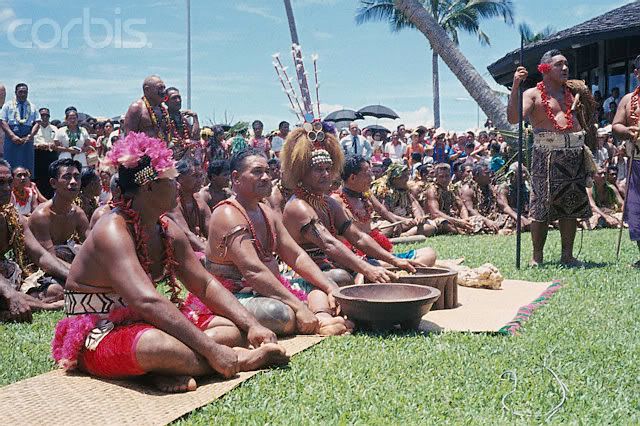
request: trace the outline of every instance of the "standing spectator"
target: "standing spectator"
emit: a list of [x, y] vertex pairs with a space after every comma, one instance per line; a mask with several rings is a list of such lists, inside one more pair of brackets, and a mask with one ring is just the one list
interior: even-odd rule
[[605, 120], [606, 124], [612, 124], [613, 122], [614, 117], [617, 110], [617, 103], [615, 102], [609, 102], [608, 107], [609, 105], [609, 109], [605, 114]]
[[34, 143], [35, 151], [34, 158], [35, 162], [34, 169], [34, 182], [45, 197], [50, 199], [53, 195], [53, 190], [49, 183], [49, 176], [48, 169], [50, 164], [58, 158], [58, 154], [55, 150], [54, 138], [58, 128], [50, 123], [50, 112], [48, 108], [41, 108], [39, 111], [41, 119], [39, 129], [34, 138]]
[[346, 136], [339, 142], [346, 156], [361, 155], [368, 161], [369, 161], [373, 153], [372, 147], [369, 141], [364, 137], [358, 134], [359, 132], [358, 124], [352, 121], [349, 125], [349, 129], [350, 135]]
[[433, 154], [434, 164], [446, 163], [450, 165], [450, 157], [454, 154], [451, 148], [445, 142], [445, 138], [446, 132], [441, 128], [436, 130], [434, 143], [433, 150]]
[[401, 161], [404, 155], [407, 148], [405, 144], [400, 140], [397, 132], [393, 132], [391, 138], [391, 142], [385, 146], [384, 151], [385, 157], [389, 158], [394, 161]]
[[415, 131], [410, 134], [411, 140], [411, 144], [406, 148], [405, 153], [405, 157], [409, 160], [411, 159], [411, 155], [415, 152], [419, 153], [424, 156], [425, 147], [423, 142], [419, 138], [419, 134]]
[[209, 151], [209, 161], [223, 160], [228, 159], [228, 150], [224, 140], [225, 134], [224, 127], [217, 125], [212, 128], [214, 129], [204, 128], [209, 130], [213, 133], [208, 137]]
[[378, 148], [382, 151], [384, 143], [383, 139], [383, 136], [381, 132], [376, 132], [373, 134], [372, 147], [374, 151]]
[[264, 125], [260, 120], [255, 120], [252, 124], [252, 128], [254, 133], [254, 137], [250, 141], [250, 145], [255, 148], [264, 151], [265, 155], [270, 159], [270, 153], [271, 147], [269, 142], [267, 138], [263, 135]]
[[597, 142], [596, 151], [593, 153], [596, 164], [599, 168], [605, 168], [608, 164], [609, 156], [608, 151], [605, 145], [607, 134], [606, 129], [599, 129], [597, 133], [597, 137], [596, 142]]
[[[614, 101], [616, 109], [621, 99], [620, 96], [620, 91], [618, 87], [614, 87], [611, 91], [611, 96], [604, 101], [603, 106], [605, 115], [611, 111], [611, 103]], [[613, 111], [615, 115], [615, 107]]]
[[290, 123], [286, 121], [281, 121], [278, 126], [278, 134], [273, 137], [271, 144], [271, 148], [276, 158], [278, 158], [281, 150], [283, 149], [284, 143], [289, 133], [290, 129]]
[[596, 121], [597, 123], [601, 123], [604, 119], [604, 111], [603, 104], [604, 100], [600, 91], [601, 90], [596, 90], [594, 93], [594, 99], [596, 103]]
[[496, 141], [491, 143], [490, 147], [490, 151], [491, 157], [489, 162], [489, 166], [492, 172], [495, 173], [499, 170], [504, 166], [505, 162], [501, 154], [501, 148], [500, 144]]
[[397, 126], [397, 134], [400, 141], [406, 144], [408, 144], [408, 142], [406, 132], [406, 128], [404, 124], [401, 124]]
[[4, 155], [4, 159], [10, 163], [12, 167], [22, 166], [26, 168], [33, 174], [34, 172], [34, 153], [33, 138], [39, 127], [37, 122], [41, 119], [35, 105], [28, 100], [28, 86], [24, 83], [18, 83], [15, 88], [15, 98], [4, 104], [0, 113], [0, 125], [5, 133]]
[[71, 105], [65, 111], [65, 118], [67, 125], [59, 129], [56, 133], [54, 138], [54, 142], [57, 148], [55, 149], [60, 153], [58, 159], [70, 158], [80, 162], [83, 167], [87, 167], [87, 154], [92, 148], [90, 144], [90, 138], [89, 134], [85, 128], [78, 125], [78, 120], [77, 109]]

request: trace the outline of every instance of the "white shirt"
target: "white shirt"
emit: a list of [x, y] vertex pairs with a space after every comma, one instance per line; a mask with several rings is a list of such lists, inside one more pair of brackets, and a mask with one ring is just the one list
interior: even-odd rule
[[611, 96], [604, 101], [603, 106], [604, 112], [607, 113], [611, 111], [610, 108], [610, 103], [615, 101], [616, 105], [619, 105], [620, 98], [615, 98], [612, 96]]
[[279, 136], [273, 136], [271, 144], [271, 148], [273, 152], [279, 152], [283, 149], [284, 143], [285, 142], [283, 138]]
[[[67, 125], [57, 130], [54, 139], [55, 141], [60, 143], [61, 146], [69, 148], [69, 139], [67, 133]], [[87, 161], [85, 153], [83, 152], [73, 155], [67, 152], [63, 152], [59, 154], [59, 159], [68, 158], [72, 158], [80, 162], [84, 168], [87, 166]], [[84, 147], [85, 143], [89, 142], [90, 137], [87, 131], [84, 127], [78, 127], [80, 130], [80, 136], [78, 141], [75, 146], [81, 149]]]
[[[342, 139], [340, 142], [341, 147], [347, 156], [353, 155], [355, 154], [362, 155], [365, 159], [369, 160], [373, 154], [373, 150], [369, 141], [365, 138], [360, 135], [353, 136], [350, 134]], [[354, 152], [354, 137], [356, 140], [356, 152]]]
[[47, 144], [52, 144], [54, 140], [55, 135], [58, 130], [56, 126], [50, 124], [46, 127], [40, 127], [38, 131], [34, 137], [34, 145]]
[[388, 155], [389, 158], [395, 161], [402, 159], [406, 151], [406, 144], [401, 142], [396, 145], [390, 142], [385, 146], [384, 153]]

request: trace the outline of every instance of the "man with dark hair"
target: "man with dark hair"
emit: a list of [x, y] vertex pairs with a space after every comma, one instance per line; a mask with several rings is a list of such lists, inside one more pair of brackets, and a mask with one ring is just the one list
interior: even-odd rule
[[468, 214], [463, 202], [460, 200], [451, 184], [451, 167], [446, 163], [440, 163], [435, 166], [434, 170], [435, 178], [433, 183], [427, 187], [422, 201], [424, 209], [428, 211], [432, 218], [436, 221], [439, 231], [457, 234], [468, 234], [473, 232], [473, 225], [467, 220]]
[[278, 158], [273, 158], [268, 160], [269, 171], [272, 181], [272, 185], [276, 185], [280, 182], [281, 176], [281, 166], [280, 162]]
[[69, 271], [68, 265], [64, 264], [44, 249], [34, 237], [27, 225], [27, 219], [19, 214], [11, 202], [12, 182], [11, 166], [4, 160], [0, 160], [0, 252], [2, 256], [0, 263], [0, 321], [31, 321], [31, 311], [59, 309], [63, 306], [60, 302], [62, 296], [63, 286]]
[[[196, 386], [195, 376], [218, 374], [226, 378], [235, 376], [238, 371], [245, 371], [288, 362], [284, 348], [278, 345], [275, 334], [260, 325], [250, 313], [202, 267], [183, 232], [163, 214], [176, 206], [176, 172], [171, 152], [162, 141], [131, 132], [124, 140], [115, 144], [106, 159], [109, 165], [117, 168], [123, 198], [112, 212], [104, 216], [96, 225], [74, 261], [74, 267], [68, 278], [65, 296], [66, 317], [58, 323], [52, 346], [53, 357], [58, 364], [68, 369], [78, 368], [92, 375], [109, 379], [133, 377], [148, 374], [152, 382], [163, 392], [181, 392], [194, 390]], [[169, 299], [155, 287], [160, 281], [165, 282]], [[191, 292], [183, 299], [182, 284]], [[246, 349], [251, 344], [256, 350]]]
[[209, 181], [209, 185], [203, 187], [195, 196], [208, 205], [211, 210], [220, 202], [228, 198], [232, 195], [229, 189], [230, 181], [230, 169], [228, 160], [215, 160], [210, 162], [207, 171], [207, 176]]
[[254, 120], [251, 125], [254, 133], [253, 138], [249, 141], [249, 146], [262, 150], [268, 158], [271, 147], [269, 140], [263, 135], [264, 128], [264, 124], [259, 120]]
[[38, 132], [39, 128], [40, 115], [36, 107], [32, 102], [28, 100], [28, 86], [24, 83], [18, 83], [15, 87], [15, 98], [5, 103], [0, 112], [0, 127], [5, 134], [4, 147], [4, 151], [3, 156], [13, 167], [22, 166], [28, 169], [34, 175], [34, 136]]
[[[184, 156], [188, 154], [193, 155], [200, 138], [200, 128], [197, 113], [190, 110], [181, 111], [182, 105], [182, 99], [179, 90], [174, 87], [168, 87], [165, 92], [169, 121], [169, 131], [170, 147], [173, 151], [175, 160], [179, 160]], [[189, 118], [193, 119], [193, 124], [189, 123]]]
[[90, 219], [90, 224], [89, 229], [92, 230], [99, 219], [114, 208], [114, 203], [116, 203], [120, 200], [121, 196], [121, 191], [118, 184], [118, 174], [116, 173], [112, 176], [111, 176], [109, 188], [111, 193], [111, 199], [107, 203], [95, 210], [93, 214]]
[[29, 218], [29, 227], [35, 237], [46, 250], [68, 263], [72, 262], [77, 250], [76, 244], [84, 242], [89, 225], [89, 221], [83, 210], [73, 202], [79, 194], [81, 165], [78, 161], [68, 158], [57, 160], [51, 164], [49, 168], [50, 184], [55, 191], [52, 199], [40, 204]]
[[[530, 207], [532, 222], [531, 227], [533, 247], [533, 255], [530, 265], [536, 266], [542, 263], [549, 223], [558, 219], [561, 237], [561, 263], [567, 267], [580, 266], [584, 264], [573, 257], [573, 248], [578, 220], [590, 217], [591, 211], [586, 190], [587, 179], [595, 170], [591, 154], [585, 144], [595, 131], [594, 114], [587, 110], [594, 101], [589, 90], [583, 90], [584, 84], [568, 81], [569, 71], [568, 60], [557, 50], [550, 50], [542, 56], [538, 68], [544, 80], [523, 93], [523, 116], [530, 121], [534, 130], [534, 141], [531, 166], [532, 190]], [[527, 69], [520, 65], [515, 72], [507, 112], [509, 123], [518, 123], [519, 91], [521, 83], [525, 81], [528, 75]], [[575, 110], [571, 107], [574, 103], [573, 89], [580, 92], [580, 98]]]
[[[518, 168], [518, 163], [514, 162], [509, 166], [509, 170], [504, 177], [505, 181], [498, 185], [497, 190], [497, 202], [501, 211], [509, 216], [507, 227], [511, 229], [516, 229], [517, 219], [518, 180], [517, 178]], [[521, 218], [521, 230], [528, 230], [532, 222], [529, 216], [529, 205], [530, 195], [529, 174], [528, 169], [523, 164], [522, 171], [520, 191], [521, 207], [522, 211]]]
[[[218, 204], [213, 210], [209, 224], [209, 236], [206, 265], [208, 270], [228, 289], [233, 292], [240, 301], [264, 325], [278, 334], [290, 334], [294, 333], [334, 335], [343, 334], [353, 327], [341, 317], [335, 317], [335, 302], [330, 293], [337, 288], [336, 283], [323, 274], [313, 261], [290, 236], [279, 215], [275, 214], [262, 200], [271, 193], [271, 182], [266, 159], [261, 149], [248, 148], [234, 155], [231, 161], [231, 176], [234, 196]], [[276, 255], [286, 264], [290, 266], [300, 278], [289, 281], [280, 274]]]
[[491, 184], [491, 171], [487, 162], [481, 162], [473, 166], [472, 173], [473, 178], [462, 181], [458, 193], [469, 215], [468, 220], [473, 224], [473, 233], [497, 233], [505, 226], [508, 216], [499, 212], [497, 204], [497, 198]]
[[[614, 119], [612, 128], [615, 135], [619, 138], [625, 141], [626, 155], [631, 163], [631, 172], [627, 177], [625, 175], [628, 194], [625, 203], [624, 219], [629, 223], [629, 233], [632, 241], [636, 241], [640, 250], [640, 144], [638, 140], [640, 109], [639, 103], [640, 93], [640, 89], [636, 88], [633, 92], [624, 96], [621, 101]], [[640, 80], [640, 55], [634, 59], [634, 75], [636, 79]], [[640, 268], [640, 260], [633, 265], [637, 268]], [[628, 169], [624, 171], [628, 173]]]
[[39, 124], [39, 128], [34, 137], [34, 145], [35, 149], [34, 158], [34, 181], [43, 195], [47, 198], [53, 197], [53, 191], [48, 182], [48, 168], [50, 164], [58, 158], [58, 154], [55, 150], [54, 138], [58, 128], [50, 123], [50, 112], [48, 108], [40, 108], [39, 112], [41, 120]]
[[166, 119], [168, 112], [167, 108], [162, 104], [166, 94], [166, 86], [160, 77], [156, 75], [152, 75], [145, 78], [142, 86], [143, 92], [142, 98], [133, 102], [129, 107], [125, 117], [125, 133], [134, 132], [142, 132], [151, 137], [158, 137], [167, 144], [170, 142], [169, 128], [169, 124]]
[[[358, 155], [347, 158], [342, 175], [343, 184], [340, 191], [332, 194], [333, 198], [340, 203], [358, 228], [363, 232], [368, 234], [377, 244], [382, 249], [390, 254], [392, 253], [393, 245], [385, 235], [372, 223], [374, 211], [388, 223], [394, 223], [401, 222], [398, 227], [406, 230], [407, 235], [413, 235], [420, 234], [420, 230], [425, 228], [421, 225], [416, 225], [409, 228], [412, 223], [408, 223], [405, 217], [401, 217], [390, 212], [370, 191], [372, 180], [371, 164], [362, 156]], [[433, 249], [426, 247], [396, 255], [397, 257], [409, 260], [415, 266], [431, 266], [435, 263], [436, 255]], [[394, 266], [399, 266], [394, 256], [383, 255], [374, 257], [377, 261], [381, 261]], [[361, 251], [355, 249], [357, 254], [364, 255]], [[414, 219], [413, 223], [418, 223]]]
[[176, 168], [179, 174], [177, 178], [178, 186], [178, 202], [176, 207], [167, 214], [186, 234], [195, 252], [199, 254], [204, 253], [206, 246], [206, 241], [208, 234], [208, 224], [211, 213], [209, 206], [200, 198], [195, 196], [202, 188], [203, 178], [202, 168], [191, 156], [186, 156], [176, 163]]

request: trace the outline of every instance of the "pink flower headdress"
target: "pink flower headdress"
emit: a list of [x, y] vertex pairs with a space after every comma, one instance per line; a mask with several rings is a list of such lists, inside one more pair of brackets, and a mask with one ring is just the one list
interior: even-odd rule
[[134, 169], [140, 166], [140, 164], [144, 157], [148, 157], [150, 164], [142, 168], [135, 173], [135, 183], [140, 186], [146, 183], [157, 179], [166, 178], [174, 178], [178, 176], [173, 157], [173, 152], [159, 139], [150, 137], [143, 133], [129, 132], [125, 138], [115, 143], [105, 158], [105, 164], [114, 168], [123, 167], [129, 169]]

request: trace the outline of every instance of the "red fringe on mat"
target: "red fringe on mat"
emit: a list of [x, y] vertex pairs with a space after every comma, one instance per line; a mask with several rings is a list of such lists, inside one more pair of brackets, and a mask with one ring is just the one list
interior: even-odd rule
[[520, 308], [512, 321], [508, 323], [497, 332], [504, 335], [515, 335], [517, 332], [524, 322], [528, 320], [536, 309], [547, 303], [550, 299], [562, 286], [559, 280], [556, 280], [537, 298], [531, 303]]

